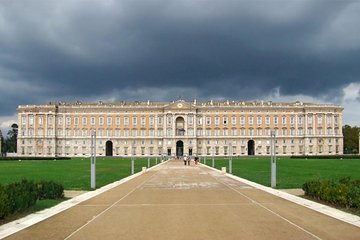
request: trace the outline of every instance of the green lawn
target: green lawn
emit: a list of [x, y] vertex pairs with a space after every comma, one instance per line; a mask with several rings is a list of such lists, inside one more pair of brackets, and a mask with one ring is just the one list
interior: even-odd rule
[[[35, 180], [53, 180], [64, 185], [64, 189], [81, 190], [90, 190], [90, 158], [75, 158], [70, 160], [59, 160], [55, 161], [51, 160], [5, 161], [0, 161], [0, 183], [3, 184], [19, 181], [24, 178]], [[310, 180], [320, 178], [339, 178], [349, 176], [353, 179], [360, 179], [360, 159], [346, 159], [342, 160], [336, 159], [291, 159], [287, 157], [279, 157], [277, 160], [277, 188], [301, 188], [303, 183]], [[246, 158], [233, 158], [233, 174], [270, 187], [270, 157], [248, 157]], [[131, 174], [131, 159], [127, 158], [102, 158], [98, 157], [96, 167], [97, 172], [96, 177], [96, 186], [100, 187], [128, 176]], [[147, 166], [147, 158], [135, 159], [135, 172], [139, 172], [143, 166]], [[223, 166], [228, 167], [228, 159], [215, 159], [215, 167], [219, 169]], [[207, 158], [206, 165], [212, 166], [211, 158]], [[155, 165], [155, 159], [151, 158], [151, 166]]]
[[[52, 180], [62, 184], [66, 190], [90, 190], [90, 158], [74, 158], [70, 160], [37, 160], [15, 161], [0, 161], [0, 183], [5, 184], [22, 180], [24, 178], [31, 180]], [[96, 166], [96, 186], [97, 188], [131, 175], [131, 158], [105, 158], [97, 157]], [[148, 163], [147, 158], [137, 158], [135, 161], [135, 172], [139, 172], [143, 166], [147, 167]], [[151, 160], [151, 166], [155, 165], [157, 159], [153, 158]]]
[[[331, 179], [349, 176], [353, 179], [360, 179], [360, 159], [346, 159], [342, 160], [336, 159], [292, 159], [288, 157], [277, 157], [277, 188], [301, 188], [303, 183], [310, 180], [321, 178], [327, 178]], [[249, 157], [247, 158], [233, 158], [232, 160], [233, 164], [232, 169], [233, 174], [238, 176], [261, 184], [266, 186], [270, 186], [271, 172], [271, 168], [270, 157]], [[229, 170], [228, 159], [215, 159], [215, 168], [220, 169], [225, 165]], [[207, 165], [211, 166], [212, 162], [211, 158], [207, 158], [206, 163]]]

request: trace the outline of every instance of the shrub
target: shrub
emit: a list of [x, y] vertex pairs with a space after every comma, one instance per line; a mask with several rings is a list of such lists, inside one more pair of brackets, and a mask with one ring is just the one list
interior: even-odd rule
[[64, 197], [64, 189], [62, 185], [54, 182], [52, 181], [41, 181], [37, 183], [37, 188], [38, 198], [41, 199], [59, 199]]
[[10, 213], [20, 212], [23, 211], [27, 209], [31, 206], [35, 205], [37, 198], [37, 190], [34, 182], [25, 179], [20, 182], [10, 184], [6, 186], [6, 190], [8, 195], [8, 199], [10, 206]]
[[9, 204], [8, 197], [6, 190], [6, 188], [1, 185], [0, 186], [0, 219], [1, 219], [7, 216], [10, 212], [10, 208]]
[[22, 212], [35, 205], [37, 199], [59, 199], [64, 197], [64, 190], [63, 186], [52, 181], [41, 181], [37, 183], [25, 179], [20, 182], [12, 183], [5, 186], [0, 185], [0, 219], [4, 218], [11, 214]]
[[303, 189], [306, 195], [315, 199], [322, 200], [335, 205], [342, 207], [351, 208], [349, 207], [356, 208], [360, 208], [360, 180], [350, 181], [352, 180], [348, 177], [337, 180], [329, 180], [327, 179], [310, 181], [303, 184]]

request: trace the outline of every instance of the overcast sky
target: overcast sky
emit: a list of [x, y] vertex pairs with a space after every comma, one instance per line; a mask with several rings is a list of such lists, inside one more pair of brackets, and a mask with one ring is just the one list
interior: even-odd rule
[[226, 0], [222, 1], [208, 0], [56, 0], [0, 0], [0, 128], [5, 128], [15, 121], [16, 107], [21, 104], [40, 104], [52, 101], [132, 101], [137, 100], [170, 101], [178, 99], [180, 95], [186, 100], [249, 100], [300, 101], [338, 104], [344, 107], [344, 123], [360, 126], [360, 1], [334, 0]]

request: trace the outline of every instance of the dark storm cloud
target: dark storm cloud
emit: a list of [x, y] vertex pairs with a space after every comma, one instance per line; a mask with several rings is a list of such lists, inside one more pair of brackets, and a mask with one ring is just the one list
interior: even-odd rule
[[360, 71], [360, 37], [358, 12], [360, 3], [356, 1], [314, 1], [307, 0], [285, 1], [118, 1], [105, 0], [91, 1], [70, 0], [66, 1], [17, 1], [5, 0], [0, 3], [0, 70], [1, 96], [0, 115], [11, 114], [18, 104], [43, 103], [52, 100], [93, 100], [103, 97], [115, 100], [172, 100], [180, 95], [185, 95], [189, 98], [206, 99], [210, 97], [221, 99], [254, 99], [269, 95], [273, 89], [279, 89], [282, 95], [303, 95], [313, 97], [326, 97], [343, 94], [337, 90], [350, 83], [359, 81]]

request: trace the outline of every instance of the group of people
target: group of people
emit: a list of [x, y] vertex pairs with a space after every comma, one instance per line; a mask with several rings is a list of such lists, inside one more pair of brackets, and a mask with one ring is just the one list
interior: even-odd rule
[[[184, 156], [183, 157], [184, 165], [190, 165], [191, 157], [186, 155]], [[197, 156], [194, 158], [195, 165], [198, 165], [199, 159]]]

